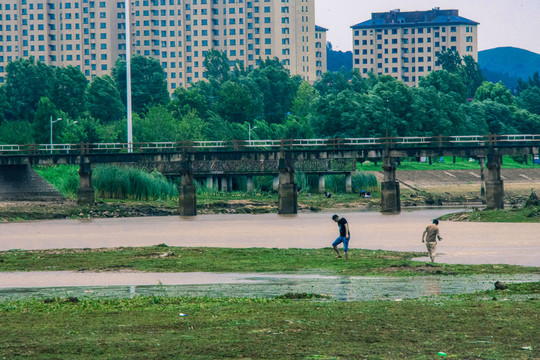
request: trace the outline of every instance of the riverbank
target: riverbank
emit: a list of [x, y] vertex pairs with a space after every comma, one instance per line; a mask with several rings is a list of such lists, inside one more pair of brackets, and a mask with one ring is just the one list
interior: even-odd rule
[[526, 284], [511, 284], [508, 290], [489, 290], [469, 295], [439, 296], [414, 300], [359, 302], [324, 301], [324, 294], [287, 294], [275, 299], [143, 296], [126, 299], [91, 299], [72, 297], [21, 300], [0, 302], [0, 321], [3, 325], [0, 341], [0, 353], [7, 358], [88, 358], [143, 359], [180, 358], [206, 360], [221, 358], [280, 359], [373, 359], [437, 358], [441, 356], [463, 359], [533, 359], [539, 357], [538, 332], [540, 287], [538, 283]]
[[461, 275], [482, 274], [540, 274], [540, 268], [523, 266], [482, 264], [475, 265], [428, 263], [414, 260], [414, 258], [425, 257], [426, 252], [408, 252], [356, 249], [352, 250], [348, 261], [341, 259], [334, 259], [334, 253], [331, 248], [319, 249], [288, 249], [185, 247], [170, 247], [163, 244], [159, 246], [88, 249], [14, 250], [0, 251], [0, 272], [33, 271], [64, 271], [95, 272], [122, 271], [171, 273], [175, 272], [268, 273], [294, 273], [328, 275], [389, 276]]

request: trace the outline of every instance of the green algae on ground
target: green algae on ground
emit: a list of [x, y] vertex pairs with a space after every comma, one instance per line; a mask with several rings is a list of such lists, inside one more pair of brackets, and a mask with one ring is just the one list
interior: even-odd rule
[[49, 358], [62, 359], [79, 358], [152, 359], [157, 358], [208, 359], [364, 359], [435, 359], [440, 351], [455, 359], [534, 359], [540, 356], [538, 345], [538, 324], [540, 320], [540, 300], [514, 301], [495, 301], [486, 292], [471, 295], [427, 298], [419, 300], [356, 302], [322, 302], [311, 300], [138, 296], [131, 299], [78, 299], [54, 298], [47, 301], [32, 299], [0, 302], [0, 323], [3, 327], [0, 342], [0, 354], [7, 358]]
[[384, 275], [399, 276], [432, 275], [504, 274], [540, 273], [540, 268], [509, 265], [466, 265], [427, 263], [411, 260], [427, 254], [422, 252], [404, 252], [356, 249], [350, 252], [350, 260], [335, 260], [332, 248], [316, 249], [294, 249], [255, 248], [241, 249], [231, 248], [179, 247], [168, 247], [162, 245], [147, 247], [128, 247], [92, 249], [21, 250], [0, 251], [0, 271], [58, 271], [62, 270], [115, 271], [126, 269], [139, 271], [152, 272], [244, 272], [294, 273], [352, 275]]

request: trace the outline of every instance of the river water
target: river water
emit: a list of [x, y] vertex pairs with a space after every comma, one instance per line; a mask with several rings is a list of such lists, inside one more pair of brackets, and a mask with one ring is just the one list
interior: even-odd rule
[[540, 274], [451, 276], [399, 277], [330, 276], [316, 275], [245, 273], [131, 273], [113, 272], [102, 273], [58, 271], [59, 272], [0, 273], [0, 299], [10, 299], [30, 296], [35, 297], [89, 297], [93, 298], [116, 297], [132, 297], [138, 295], [179, 296], [246, 297], [273, 297], [290, 293], [309, 293], [325, 295], [329, 300], [350, 301], [395, 300], [431, 296], [470, 293], [494, 288], [494, 282], [498, 280], [507, 283], [540, 281]]
[[[0, 224], [0, 250], [19, 249], [93, 248], [128, 246], [148, 246], [164, 243], [170, 246], [247, 248], [254, 247], [279, 248], [318, 248], [329, 247], [337, 235], [337, 226], [331, 219], [332, 212], [304, 213], [293, 216], [281, 216], [274, 214], [248, 215], [202, 215], [190, 218], [174, 217], [123, 218], [109, 219], [37, 221]], [[540, 223], [489, 223], [441, 222], [439, 227], [443, 240], [438, 246], [437, 262], [473, 264], [511, 264], [527, 266], [540, 266]], [[350, 253], [353, 258], [355, 248], [407, 251], [426, 251], [421, 241], [422, 233], [431, 220], [447, 213], [458, 211], [457, 209], [435, 209], [407, 210], [398, 215], [384, 215], [378, 212], [342, 210], [336, 212], [348, 220], [351, 232]]]

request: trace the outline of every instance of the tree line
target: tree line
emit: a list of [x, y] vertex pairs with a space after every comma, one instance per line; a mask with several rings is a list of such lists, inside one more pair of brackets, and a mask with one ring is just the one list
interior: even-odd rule
[[[433, 71], [419, 81], [419, 87], [410, 87], [390, 76], [370, 74], [364, 78], [357, 70], [326, 73], [312, 85], [297, 76], [292, 76], [277, 59], [261, 60], [260, 66], [249, 72], [238, 63], [233, 66], [224, 53], [213, 50], [207, 53], [204, 63], [206, 79], [192, 84], [187, 88], [178, 88], [169, 96], [165, 72], [157, 60], [140, 56], [132, 57], [133, 138], [135, 142], [247, 139], [251, 127], [251, 139], [373, 137], [386, 136], [416, 136], [533, 133], [540, 134], [540, 79], [537, 72], [525, 81], [521, 79], [514, 94], [502, 84], [486, 82], [473, 58], [469, 56], [462, 57], [451, 49], [437, 57], [444, 70]], [[6, 81], [0, 88], [0, 144], [49, 143], [51, 119], [64, 119], [53, 124], [54, 143], [101, 142], [126, 142], [126, 62], [118, 58], [111, 75], [96, 77], [89, 82], [77, 67], [50, 67], [31, 57], [8, 63], [6, 67]]]

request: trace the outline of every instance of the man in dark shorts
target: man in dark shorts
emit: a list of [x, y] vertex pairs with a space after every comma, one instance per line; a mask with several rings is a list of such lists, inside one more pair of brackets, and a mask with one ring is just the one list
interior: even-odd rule
[[343, 250], [346, 258], [348, 261], [348, 248], [350, 237], [350, 233], [348, 223], [345, 218], [341, 218], [337, 215], [333, 215], [332, 220], [338, 223], [339, 233], [339, 237], [332, 243], [332, 247], [333, 247], [337, 254], [336, 258], [341, 258], [340, 250], [336, 247], [341, 243], [343, 243]]

